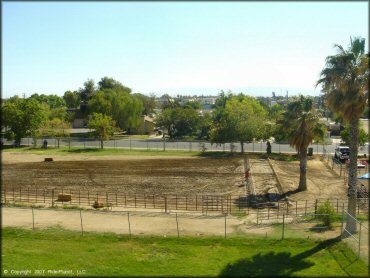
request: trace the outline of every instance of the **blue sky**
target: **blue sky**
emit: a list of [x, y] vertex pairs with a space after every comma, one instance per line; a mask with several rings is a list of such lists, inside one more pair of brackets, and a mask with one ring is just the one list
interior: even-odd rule
[[75, 2], [17, 2], [2, 2], [2, 65], [3, 97], [25, 94], [39, 93], [63, 95], [65, 91], [78, 89], [89, 77], [97, 82], [104, 76], [112, 77], [137, 92], [161, 94], [165, 93], [216, 94], [222, 89], [240, 91], [256, 95], [271, 95], [272, 91], [284, 94], [287, 89], [290, 94], [300, 93], [315, 95], [319, 94], [319, 89], [315, 90], [314, 85], [325, 62], [325, 57], [335, 53], [334, 42], [347, 47], [351, 36], [368, 37], [368, 2], [175, 2]]

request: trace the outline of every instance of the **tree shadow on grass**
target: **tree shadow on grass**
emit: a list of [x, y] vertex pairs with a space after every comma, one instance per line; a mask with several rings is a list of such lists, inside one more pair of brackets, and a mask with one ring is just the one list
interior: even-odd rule
[[69, 149], [63, 150], [60, 152], [71, 153], [95, 153], [103, 151], [99, 148], [79, 148], [77, 149]]
[[316, 224], [312, 227], [309, 228], [309, 231], [317, 233], [323, 233], [329, 231], [335, 231], [335, 228], [331, 226], [325, 226], [325, 225], [321, 223], [317, 223], [319, 224]]
[[206, 152], [201, 152], [196, 156], [207, 158], [217, 158], [234, 157], [239, 157], [243, 156], [239, 153], [222, 152], [220, 151], [208, 151]]
[[221, 277], [235, 277], [258, 276], [262, 277], [285, 276], [290, 276], [295, 274], [295, 272], [308, 268], [315, 264], [306, 260], [307, 258], [320, 251], [340, 241], [340, 237], [324, 241], [313, 248], [297, 255], [293, 256], [288, 252], [279, 252], [277, 253], [272, 251], [266, 254], [257, 254], [250, 258], [244, 258], [232, 264], [228, 264], [220, 274]]

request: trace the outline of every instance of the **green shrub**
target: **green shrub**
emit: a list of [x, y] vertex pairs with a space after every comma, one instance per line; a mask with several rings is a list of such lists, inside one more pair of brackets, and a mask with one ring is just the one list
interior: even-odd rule
[[328, 200], [326, 202], [321, 205], [320, 206], [317, 211], [318, 217], [323, 223], [324, 225], [329, 227], [330, 228], [332, 227], [333, 217], [335, 213], [335, 208], [334, 210], [333, 204], [332, 206]]

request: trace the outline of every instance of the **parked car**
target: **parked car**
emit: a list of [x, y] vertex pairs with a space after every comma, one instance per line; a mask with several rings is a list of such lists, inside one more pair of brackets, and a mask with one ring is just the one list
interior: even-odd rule
[[[357, 167], [360, 168], [364, 168], [368, 166], [368, 161], [364, 160], [358, 160], [357, 163]], [[346, 160], [346, 162], [347, 168], [350, 162], [350, 159]]]
[[344, 146], [340, 146], [335, 149], [335, 158], [342, 160], [346, 160], [350, 158], [349, 157], [350, 152], [349, 147]]

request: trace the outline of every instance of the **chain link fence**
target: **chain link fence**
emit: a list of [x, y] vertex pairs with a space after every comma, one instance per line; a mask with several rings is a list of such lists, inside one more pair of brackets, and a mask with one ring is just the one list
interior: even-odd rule
[[[113, 139], [103, 141], [104, 148], [134, 150], [159, 151], [197, 151], [206, 152], [210, 151], [233, 152], [241, 152], [241, 144], [237, 142], [233, 142], [220, 144], [213, 144], [208, 141], [194, 140], [175, 140], [155, 138], [151, 139], [133, 139], [111, 138]], [[42, 138], [38, 139], [30, 138], [22, 138], [20, 144], [21, 146], [36, 147], [42, 147], [44, 144], [45, 139], [48, 147], [61, 148], [61, 147], [89, 149], [93, 148], [97, 149], [101, 148], [101, 142], [97, 138], [89, 137], [63, 137], [59, 138]], [[250, 143], [244, 143], [243, 148], [245, 152], [260, 153], [266, 153], [267, 145], [266, 146], [267, 141], [255, 141]], [[297, 153], [297, 151], [288, 144], [272, 142], [271, 145], [271, 151], [274, 153]], [[331, 145], [326, 146], [321, 144], [313, 144], [308, 147], [311, 148], [313, 153], [319, 154], [323, 153], [325, 149], [330, 148]], [[9, 147], [14, 145], [14, 141], [3, 140], [4, 145]]]
[[[367, 263], [369, 262], [369, 221], [361, 221], [357, 218], [351, 215], [345, 208], [342, 212], [342, 217], [341, 236], [342, 240], [346, 242], [353, 250], [360, 257], [364, 258]], [[346, 225], [346, 223], [349, 218], [355, 223], [356, 228], [352, 232]]]

